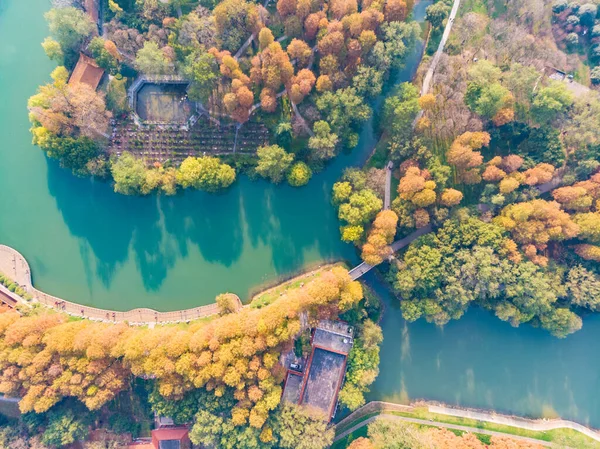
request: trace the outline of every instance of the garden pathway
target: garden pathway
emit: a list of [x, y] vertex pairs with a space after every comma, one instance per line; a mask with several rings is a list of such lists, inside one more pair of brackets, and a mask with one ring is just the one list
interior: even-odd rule
[[[133, 325], [148, 325], [187, 322], [211, 316], [219, 313], [219, 306], [215, 303], [188, 309], [169, 312], [160, 312], [147, 308], [139, 308], [124, 312], [97, 308], [78, 304], [50, 295], [35, 288], [32, 283], [30, 267], [25, 257], [11, 247], [0, 245], [0, 272], [16, 282], [32, 296], [34, 300], [43, 304], [74, 316], [83, 317], [94, 320], [110, 322], [127, 322]], [[241, 299], [235, 295], [238, 305], [238, 309], [242, 307]]]

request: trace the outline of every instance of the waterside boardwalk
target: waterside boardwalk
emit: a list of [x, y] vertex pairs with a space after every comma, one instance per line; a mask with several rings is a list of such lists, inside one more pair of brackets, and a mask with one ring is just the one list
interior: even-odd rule
[[[83, 317], [94, 320], [110, 322], [127, 322], [133, 325], [150, 325], [186, 322], [208, 317], [219, 313], [219, 309], [216, 303], [178, 311], [168, 312], [160, 312], [147, 308], [139, 308], [124, 312], [97, 308], [78, 304], [50, 295], [35, 288], [32, 283], [30, 266], [24, 256], [12, 248], [4, 245], [0, 245], [0, 273], [4, 274], [16, 282], [32, 296], [34, 300], [43, 304], [74, 316]], [[235, 295], [238, 307], [242, 307], [241, 299]]]

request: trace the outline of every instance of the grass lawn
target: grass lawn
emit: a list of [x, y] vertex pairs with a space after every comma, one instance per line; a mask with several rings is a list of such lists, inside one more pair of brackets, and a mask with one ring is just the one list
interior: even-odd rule
[[366, 169], [372, 168], [376, 168], [381, 169], [385, 168], [388, 161], [389, 152], [388, 149], [388, 139], [381, 137], [377, 144], [374, 152], [368, 160], [366, 164]]
[[256, 308], [261, 308], [269, 305], [289, 290], [300, 288], [302, 283], [306, 283], [311, 280], [320, 277], [323, 273], [340, 264], [327, 264], [329, 265], [324, 265], [317, 269], [300, 275], [280, 284], [279, 284], [274, 287], [263, 291], [253, 296], [249, 307]]
[[[532, 431], [500, 424], [485, 422], [472, 419], [430, 413], [427, 408], [417, 408], [412, 412], [385, 411], [385, 414], [427, 420], [432, 420], [443, 423], [452, 424], [471, 427], [484, 430], [501, 432], [506, 434], [526, 437], [554, 443], [559, 445], [566, 446], [576, 449], [600, 449], [600, 443], [576, 431], [569, 429], [559, 429], [548, 431]], [[355, 425], [377, 414], [376, 412], [365, 416], [345, 427], [346, 429]], [[344, 431], [344, 428], [340, 428], [338, 433]], [[338, 448], [343, 448], [346, 446], [338, 446]]]

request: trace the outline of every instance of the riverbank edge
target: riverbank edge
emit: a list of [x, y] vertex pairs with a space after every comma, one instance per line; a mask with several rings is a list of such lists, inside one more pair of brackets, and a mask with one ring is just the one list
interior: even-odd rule
[[[366, 425], [370, 422], [371, 418], [391, 412], [413, 414], [419, 409], [426, 408], [429, 413], [439, 415], [442, 420], [444, 415], [449, 418], [468, 419], [533, 432], [545, 432], [554, 430], [567, 429], [572, 430], [590, 439], [600, 442], [600, 431], [570, 420], [556, 419], [532, 419], [514, 415], [507, 415], [480, 409], [451, 407], [442, 403], [431, 401], [420, 401], [405, 405], [381, 401], [371, 401], [346, 417], [335, 425], [336, 435], [334, 442], [340, 440]], [[510, 436], [521, 436], [517, 433], [498, 431]], [[437, 424], [448, 424], [449, 428], [458, 424], [441, 422], [437, 420]], [[483, 428], [473, 427], [474, 434], [478, 430], [487, 430]], [[551, 441], [539, 440], [541, 442], [551, 443]], [[427, 424], [428, 420], [423, 420]]]
[[[11, 279], [31, 297], [30, 301], [10, 291], [0, 284], [0, 291], [20, 305], [31, 307], [33, 303], [39, 303], [44, 306], [75, 317], [112, 323], [126, 322], [131, 325], [140, 326], [153, 326], [159, 324], [171, 324], [186, 323], [191, 321], [209, 318], [220, 314], [220, 309], [216, 302], [194, 308], [164, 312], [160, 312], [149, 308], [137, 308], [126, 311], [116, 311], [83, 305], [48, 294], [34, 287], [29, 264], [24, 256], [12, 247], [0, 244], [0, 273]], [[267, 288], [257, 290], [245, 306], [237, 294], [226, 292], [225, 294], [233, 296], [236, 303], [236, 308], [250, 307], [253, 302], [261, 297], [279, 289], [286, 290], [295, 283], [315, 276], [336, 266], [347, 268], [347, 264], [344, 260], [319, 265], [314, 268], [316, 264], [306, 267], [275, 283], [269, 283]], [[6, 304], [13, 308], [16, 304]]]
[[[31, 302], [17, 295], [12, 296], [19, 299], [20, 304], [30, 307], [32, 302], [37, 302], [47, 307], [72, 316], [82, 318], [113, 323], [126, 322], [132, 325], [143, 326], [152, 326], [158, 324], [172, 324], [188, 322], [206, 318], [216, 315], [220, 312], [219, 307], [216, 302], [194, 308], [165, 312], [161, 312], [148, 308], [138, 308], [123, 312], [97, 308], [80, 304], [51, 295], [37, 289], [33, 285], [30, 266], [25, 257], [14, 248], [4, 245], [0, 245], [0, 272], [14, 281], [32, 297]], [[238, 295], [231, 293], [226, 293], [234, 296], [238, 308], [244, 307]]]

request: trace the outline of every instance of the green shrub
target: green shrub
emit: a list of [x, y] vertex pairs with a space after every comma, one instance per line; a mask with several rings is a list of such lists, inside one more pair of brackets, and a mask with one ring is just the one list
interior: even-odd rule
[[307, 184], [312, 176], [312, 171], [305, 162], [297, 162], [292, 165], [290, 170], [287, 175], [287, 180], [290, 185], [295, 187], [299, 187]]

